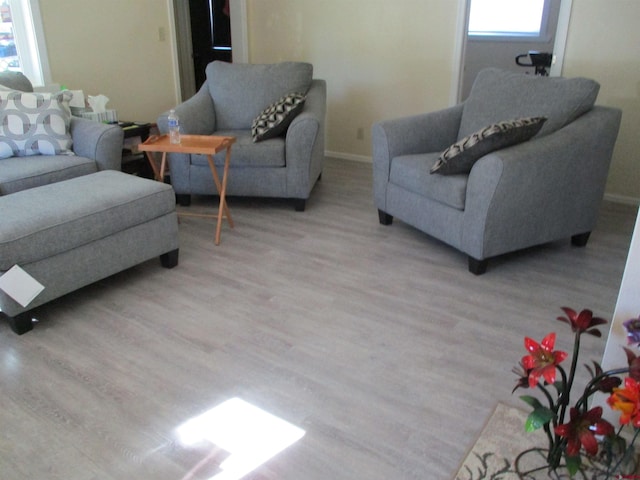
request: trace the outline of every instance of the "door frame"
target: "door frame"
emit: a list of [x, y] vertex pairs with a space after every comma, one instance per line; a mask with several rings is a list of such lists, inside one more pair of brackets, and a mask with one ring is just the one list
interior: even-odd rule
[[[189, 98], [195, 94], [195, 77], [193, 61], [193, 53], [188, 2], [183, 0], [167, 0], [167, 6], [169, 15], [171, 35], [173, 39], [172, 56], [174, 67], [175, 96], [177, 104]], [[247, 16], [247, 0], [230, 0], [230, 10], [233, 59], [233, 63], [248, 63], [248, 39]]]
[[[458, 7], [456, 27], [456, 36], [454, 44], [454, 58], [452, 72], [452, 87], [450, 95], [450, 104], [453, 105], [459, 103], [461, 96], [463, 67], [465, 60], [469, 10], [470, 10], [470, 0], [458, 0]], [[571, 13], [572, 4], [573, 0], [560, 0], [560, 7], [553, 52], [553, 61], [550, 71], [550, 76], [560, 76], [562, 71]]]

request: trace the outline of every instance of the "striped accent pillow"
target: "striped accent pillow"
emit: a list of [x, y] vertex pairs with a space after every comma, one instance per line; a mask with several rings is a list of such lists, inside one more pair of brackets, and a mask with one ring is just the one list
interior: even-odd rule
[[475, 162], [483, 156], [493, 151], [508, 147], [528, 140], [538, 133], [546, 120], [546, 117], [525, 117], [517, 119], [499, 122], [483, 128], [463, 138], [443, 151], [431, 168], [430, 173], [447, 174], [460, 174], [469, 173]]

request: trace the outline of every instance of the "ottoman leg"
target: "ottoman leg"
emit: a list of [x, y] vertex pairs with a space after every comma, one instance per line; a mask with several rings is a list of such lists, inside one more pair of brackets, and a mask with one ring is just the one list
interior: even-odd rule
[[11, 328], [14, 333], [21, 335], [33, 329], [33, 325], [32, 318], [30, 312], [24, 312], [19, 314], [14, 317], [7, 316]]
[[165, 268], [172, 268], [178, 265], [179, 249], [176, 249], [161, 255], [160, 256], [161, 265]]

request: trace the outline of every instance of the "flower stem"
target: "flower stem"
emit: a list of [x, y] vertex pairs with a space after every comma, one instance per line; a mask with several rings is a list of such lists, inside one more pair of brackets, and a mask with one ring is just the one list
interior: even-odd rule
[[570, 400], [570, 394], [575, 375], [579, 353], [580, 345], [581, 332], [579, 329], [575, 334], [573, 353], [571, 366], [570, 369], [568, 381], [565, 384], [565, 388], [562, 395], [561, 402], [561, 412], [559, 418], [560, 423], [564, 423], [565, 413]]

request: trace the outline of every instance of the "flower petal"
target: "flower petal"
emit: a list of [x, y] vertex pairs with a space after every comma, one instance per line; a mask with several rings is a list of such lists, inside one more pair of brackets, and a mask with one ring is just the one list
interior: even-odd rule
[[524, 342], [525, 349], [530, 352], [533, 353], [539, 350], [540, 349], [540, 345], [534, 340], [528, 337], [525, 337]]
[[541, 348], [549, 352], [553, 350], [555, 343], [556, 336], [555, 332], [552, 332], [547, 335], [542, 341], [540, 347], [541, 345]]

